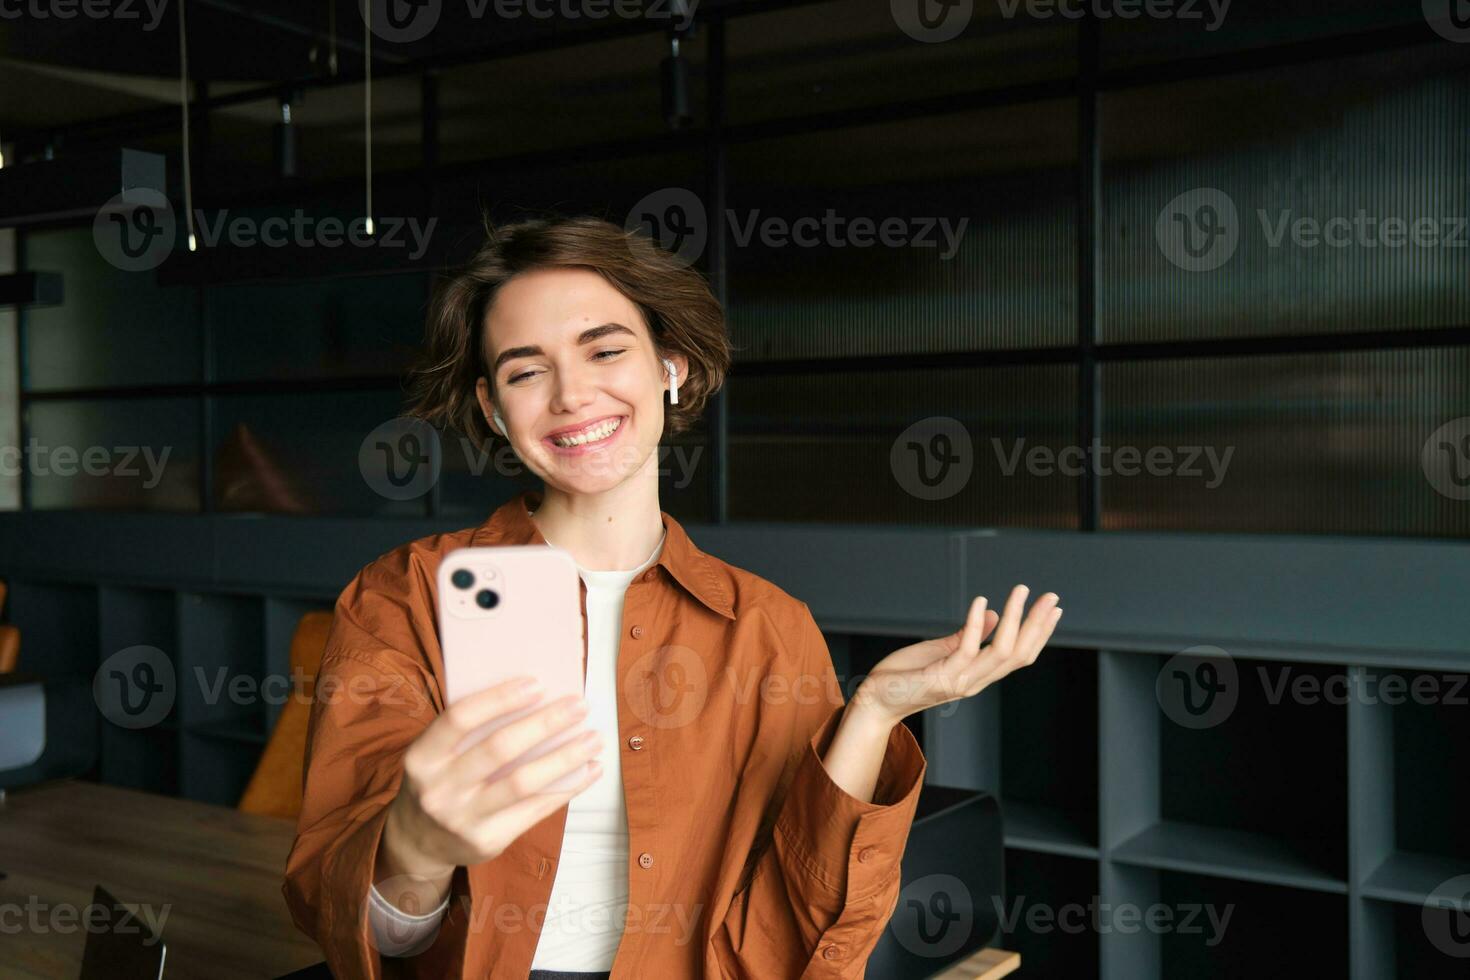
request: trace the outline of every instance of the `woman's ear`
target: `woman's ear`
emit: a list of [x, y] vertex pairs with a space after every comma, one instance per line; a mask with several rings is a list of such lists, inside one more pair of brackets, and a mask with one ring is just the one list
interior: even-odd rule
[[496, 424], [494, 420], [498, 414], [490, 393], [488, 380], [482, 376], [476, 381], [476, 395], [482, 414], [491, 430], [504, 438], [508, 438], [502, 428]]

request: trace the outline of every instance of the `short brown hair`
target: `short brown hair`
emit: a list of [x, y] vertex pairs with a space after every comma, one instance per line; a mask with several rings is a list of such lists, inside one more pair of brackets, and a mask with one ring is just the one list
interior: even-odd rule
[[597, 272], [641, 310], [659, 357], [679, 352], [689, 359], [686, 376], [679, 379], [679, 404], [667, 406], [664, 435], [682, 433], [699, 419], [708, 398], [721, 387], [732, 360], [724, 313], [703, 276], [640, 232], [628, 231], [599, 217], [544, 217], [495, 228], [487, 223], [487, 239], [467, 263], [438, 284], [427, 315], [424, 353], [408, 374], [409, 414], [442, 428], [456, 427], [483, 450], [497, 438], [483, 417], [475, 393], [477, 378], [485, 375], [494, 391], [494, 378], [484, 362], [484, 319], [500, 287], [518, 274], [544, 268], [579, 267]]

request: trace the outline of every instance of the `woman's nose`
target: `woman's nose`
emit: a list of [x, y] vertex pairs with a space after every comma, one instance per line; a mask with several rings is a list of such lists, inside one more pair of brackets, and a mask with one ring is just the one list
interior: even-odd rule
[[591, 381], [580, 372], [572, 369], [572, 371], [558, 371], [554, 385], [553, 408], [559, 411], [573, 412], [592, 401], [595, 396], [595, 389]]

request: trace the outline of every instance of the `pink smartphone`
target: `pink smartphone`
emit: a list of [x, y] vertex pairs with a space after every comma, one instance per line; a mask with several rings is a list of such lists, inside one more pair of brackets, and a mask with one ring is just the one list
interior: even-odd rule
[[[460, 751], [502, 727], [563, 696], [584, 694], [583, 652], [580, 589], [576, 567], [569, 554], [549, 544], [455, 549], [443, 557], [437, 574], [439, 635], [445, 668], [447, 701], [452, 704], [467, 695], [520, 676], [537, 677], [544, 688], [543, 698], [481, 727], [467, 738]], [[526, 752], [488, 778], [548, 753], [586, 730], [585, 725], [577, 725]], [[578, 769], [545, 785], [541, 792], [556, 792], [574, 787], [585, 771]]]

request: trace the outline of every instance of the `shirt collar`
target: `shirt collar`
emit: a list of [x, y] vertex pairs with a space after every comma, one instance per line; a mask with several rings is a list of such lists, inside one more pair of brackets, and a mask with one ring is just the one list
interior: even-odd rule
[[[688, 592], [712, 611], [731, 620], [735, 619], [731, 598], [713, 559], [697, 548], [679, 523], [667, 513], [660, 511], [666, 533], [663, 546], [653, 568], [661, 567]], [[531, 512], [539, 506], [543, 498], [543, 491], [526, 489], [495, 510], [471, 537], [470, 546], [548, 544], [531, 517]]]

